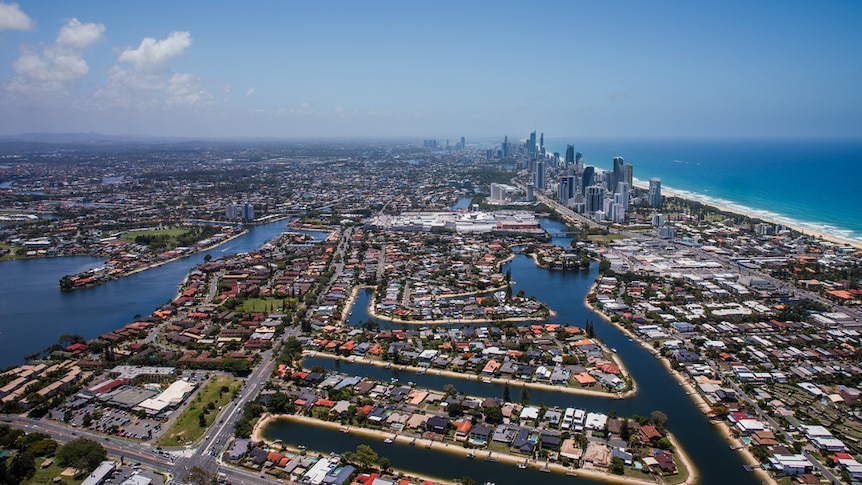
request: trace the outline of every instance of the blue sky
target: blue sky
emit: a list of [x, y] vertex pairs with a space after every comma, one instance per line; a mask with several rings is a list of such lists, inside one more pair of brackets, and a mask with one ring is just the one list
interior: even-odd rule
[[114, 134], [213, 137], [299, 137], [382, 136], [450, 137], [521, 136], [536, 127], [548, 136], [587, 137], [862, 136], [862, 2], [758, 1], [693, 2], [595, 1], [523, 2], [375, 1], [262, 1], [242, 3], [215, 1], [0, 1], [0, 134], [39, 132], [96, 132]]

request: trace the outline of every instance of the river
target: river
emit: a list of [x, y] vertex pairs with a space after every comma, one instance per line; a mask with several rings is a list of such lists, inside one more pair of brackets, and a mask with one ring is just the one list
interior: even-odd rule
[[[137, 315], [148, 315], [158, 307], [174, 298], [178, 287], [191, 268], [203, 262], [207, 253], [215, 260], [225, 254], [238, 253], [256, 249], [282, 232], [286, 232], [287, 219], [267, 224], [248, 226], [247, 233], [213, 249], [90, 288], [67, 292], [60, 292], [58, 282], [63, 275], [76, 273], [105, 264], [105, 259], [82, 256], [13, 260], [0, 262], [0, 361], [0, 368], [23, 363], [23, 356], [50, 347], [62, 334], [78, 334], [89, 339], [131, 323]], [[321, 241], [328, 233], [302, 230]]]
[[[744, 463], [739, 452], [731, 450], [720, 431], [711, 425], [684, 390], [651, 353], [627, 337], [584, 305], [584, 299], [598, 273], [597, 264], [593, 264], [589, 271], [571, 272], [549, 271], [537, 267], [531, 258], [519, 255], [505, 266], [503, 271], [511, 270], [515, 291], [524, 290], [526, 294], [539, 296], [557, 314], [552, 321], [583, 326], [588, 319], [594, 322], [597, 336], [610, 347], [615, 348], [639, 387], [639, 391], [634, 397], [620, 400], [560, 393], [536, 389], [527, 390], [533, 404], [543, 403], [548, 406], [579, 407], [592, 411], [607, 412], [613, 409], [619, 416], [648, 415], [656, 409], [668, 414], [667, 427], [676, 437], [695, 464], [702, 484], [759, 484], [755, 475], [744, 470]], [[471, 476], [478, 483], [491, 481], [499, 485], [523, 482], [550, 483], [600, 483], [590, 479], [518, 469], [507, 465], [476, 460], [470, 461], [461, 456], [436, 452], [429, 461], [428, 455], [431, 451], [398, 444], [387, 445], [382, 443], [372, 446], [379, 453], [390, 458], [394, 467], [443, 479]], [[461, 392], [480, 397], [501, 397], [503, 385], [471, 380], [452, 379], [429, 372], [425, 375], [323, 358], [313, 358], [304, 360], [305, 367], [318, 365], [352, 375], [373, 377], [384, 382], [396, 377], [402, 383], [413, 382], [419, 386], [442, 390], [444, 385], [451, 383]], [[266, 436], [289, 443], [306, 445], [311, 449], [340, 452], [353, 450], [362, 439], [333, 431], [285, 421], [276, 421], [265, 430]], [[347, 323], [357, 325], [370, 318], [367, 311], [372, 291], [360, 292]], [[548, 220], [542, 220], [543, 227], [550, 233], [564, 232], [564, 225]], [[568, 247], [571, 238], [555, 237], [553, 242]], [[520, 396], [520, 387], [511, 387], [512, 396]], [[379, 320], [381, 327], [401, 326]]]

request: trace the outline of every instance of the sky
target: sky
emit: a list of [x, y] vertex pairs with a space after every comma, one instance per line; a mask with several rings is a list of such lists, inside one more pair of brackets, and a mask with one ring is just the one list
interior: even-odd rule
[[0, 135], [40, 132], [195, 137], [494, 137], [523, 135], [536, 128], [550, 136], [585, 137], [861, 137], [862, 127], [862, 2], [850, 1], [605, 1], [326, 1], [91, 1], [40, 0], [12, 2], [0, 0]]

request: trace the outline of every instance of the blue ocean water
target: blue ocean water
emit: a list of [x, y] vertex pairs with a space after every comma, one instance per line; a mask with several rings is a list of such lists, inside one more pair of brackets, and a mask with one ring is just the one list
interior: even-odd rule
[[585, 164], [604, 169], [611, 169], [613, 156], [621, 156], [632, 165], [634, 178], [645, 185], [651, 177], [661, 177], [663, 193], [675, 192], [690, 198], [723, 205], [759, 217], [777, 221], [801, 229], [821, 232], [862, 244], [862, 218], [856, 213], [862, 201], [862, 139], [709, 139], [703, 140], [637, 139], [618, 139], [585, 140], [546, 137], [546, 150], [564, 155], [567, 143], [573, 145], [576, 151], [582, 153]]

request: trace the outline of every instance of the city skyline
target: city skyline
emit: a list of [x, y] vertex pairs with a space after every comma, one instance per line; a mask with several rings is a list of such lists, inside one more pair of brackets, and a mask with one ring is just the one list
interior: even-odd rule
[[340, 137], [409, 136], [466, 138], [520, 136], [524, 126], [542, 127], [542, 132], [584, 137], [854, 137], [862, 133], [862, 100], [854, 84], [862, 72], [862, 33], [856, 28], [862, 8], [851, 1], [817, 5], [801, 2], [731, 2], [703, 7], [680, 3], [606, 5], [577, 2], [545, 2], [531, 6], [526, 17], [523, 4], [504, 2], [467, 4], [436, 3], [433, 9], [413, 4], [329, 2], [324, 4], [262, 2], [242, 8], [218, 2], [206, 6], [160, 2], [134, 3], [0, 2], [0, 107], [4, 112], [0, 135], [36, 132], [97, 132], [106, 134], [193, 137]]

